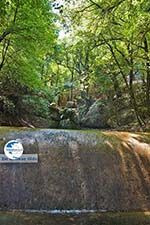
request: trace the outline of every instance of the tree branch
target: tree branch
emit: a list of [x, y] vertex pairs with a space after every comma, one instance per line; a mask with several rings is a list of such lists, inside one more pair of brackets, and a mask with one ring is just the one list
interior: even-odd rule
[[[10, 34], [14, 32], [14, 29], [12, 28], [7, 29], [9, 28], [7, 28], [0, 36], [0, 43]], [[19, 0], [18, 0], [15, 10], [13, 19], [12, 23], [14, 24], [16, 21], [18, 11], [19, 5]]]
[[0, 43], [10, 34], [13, 32], [13, 29], [9, 29], [9, 30], [4, 31], [2, 35], [0, 35]]
[[100, 5], [92, 0], [89, 0], [91, 3], [101, 9], [103, 9]]

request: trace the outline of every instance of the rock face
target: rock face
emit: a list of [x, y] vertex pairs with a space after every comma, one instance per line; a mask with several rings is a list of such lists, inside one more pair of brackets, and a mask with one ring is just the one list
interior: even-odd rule
[[97, 100], [98, 101], [95, 101], [93, 105], [92, 104], [88, 111], [84, 116], [81, 121], [81, 123], [82, 127], [95, 128], [108, 128], [109, 126], [107, 122], [108, 118], [107, 112], [105, 108], [106, 108], [101, 101]]
[[77, 111], [75, 102], [69, 101], [68, 101], [65, 108], [61, 111], [61, 116], [60, 125], [59, 123], [60, 128], [65, 129], [79, 129], [79, 120]]
[[150, 210], [150, 134], [139, 133], [137, 134], [121, 132], [82, 131], [58, 130], [49, 130], [19, 129], [0, 127], [0, 153], [3, 153], [4, 144], [8, 141], [14, 139], [21, 139], [24, 147], [24, 153], [38, 153], [40, 161], [36, 164], [0, 164], [0, 208], [5, 209], [94, 209], [119, 211], [140, 210]]

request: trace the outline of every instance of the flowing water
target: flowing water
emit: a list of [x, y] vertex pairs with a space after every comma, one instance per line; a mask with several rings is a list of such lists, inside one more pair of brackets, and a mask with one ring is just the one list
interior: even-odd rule
[[13, 211], [15, 212], [1, 212], [0, 215], [0, 225], [150, 225], [150, 212], [128, 213], [90, 213], [72, 214], [74, 213], [68, 214], [66, 213], [62, 214], [34, 213], [29, 213], [19, 212]]

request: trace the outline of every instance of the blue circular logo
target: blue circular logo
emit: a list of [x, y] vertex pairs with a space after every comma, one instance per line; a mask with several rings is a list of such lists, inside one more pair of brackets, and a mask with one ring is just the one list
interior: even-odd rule
[[4, 152], [7, 157], [12, 160], [13, 160], [17, 159], [21, 157], [23, 153], [23, 147], [21, 143], [22, 142], [20, 142], [16, 140], [10, 140], [12, 141], [7, 142], [4, 147]]

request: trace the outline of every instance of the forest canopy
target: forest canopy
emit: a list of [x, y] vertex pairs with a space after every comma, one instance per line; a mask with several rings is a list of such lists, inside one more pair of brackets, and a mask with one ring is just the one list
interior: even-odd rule
[[[51, 105], [53, 103], [57, 109], [61, 109], [57, 116], [57, 122], [63, 118], [70, 119], [76, 114], [77, 119], [71, 119], [73, 123], [78, 119], [78, 126], [89, 123], [85, 119], [86, 115], [92, 105], [98, 103], [99, 113], [108, 118], [101, 118], [100, 114], [98, 119], [105, 120], [106, 127], [112, 127], [125, 126], [128, 120], [131, 128], [133, 126], [132, 122], [135, 120], [140, 127], [145, 127], [149, 123], [150, 109], [150, 54], [149, 50], [150, 40], [150, 2], [147, 0], [87, 0], [65, 1], [31, 0], [27, 1], [17, 0], [1, 0], [0, 5], [0, 105], [2, 114], [13, 114], [17, 116], [19, 121], [23, 118], [22, 112], [26, 110], [26, 114], [34, 112], [37, 116], [49, 118]], [[68, 101], [73, 102], [76, 107], [76, 112], [69, 112], [66, 117], [61, 115], [66, 111]], [[125, 113], [124, 119], [119, 117]]]

